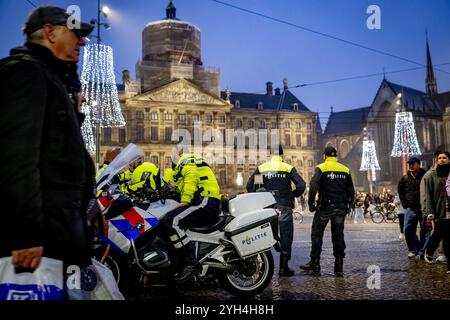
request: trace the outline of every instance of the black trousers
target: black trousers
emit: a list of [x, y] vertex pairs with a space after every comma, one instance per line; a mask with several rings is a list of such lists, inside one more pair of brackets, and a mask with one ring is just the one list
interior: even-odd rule
[[190, 241], [187, 237], [185, 230], [191, 227], [206, 225], [213, 222], [220, 213], [220, 202], [218, 199], [205, 197], [200, 204], [195, 206], [189, 205], [177, 208], [167, 213], [160, 222], [159, 229], [160, 227], [159, 234], [163, 239], [168, 240], [172, 243], [175, 249], [181, 249], [187, 245]]
[[427, 247], [427, 254], [432, 256], [439, 245], [440, 241], [443, 240], [443, 247], [444, 253], [447, 259], [447, 262], [450, 266], [450, 219], [439, 219], [435, 221], [433, 233], [430, 237]]
[[281, 210], [281, 212], [278, 218], [279, 224], [280, 243], [281, 249], [281, 253], [286, 256], [289, 260], [291, 257], [292, 246], [293, 240], [294, 227], [293, 222], [293, 215], [292, 217], [293, 210], [289, 207], [283, 206], [277, 204], [276, 207]]
[[322, 250], [323, 237], [324, 231], [329, 221], [331, 220], [331, 228], [333, 248], [333, 253], [336, 258], [345, 258], [345, 249], [346, 247], [344, 239], [344, 228], [345, 218], [346, 212], [341, 210], [335, 210], [332, 212], [327, 211], [323, 212], [319, 211], [315, 213], [312, 225], [311, 238], [312, 246], [310, 255], [311, 259], [319, 259], [321, 254]]

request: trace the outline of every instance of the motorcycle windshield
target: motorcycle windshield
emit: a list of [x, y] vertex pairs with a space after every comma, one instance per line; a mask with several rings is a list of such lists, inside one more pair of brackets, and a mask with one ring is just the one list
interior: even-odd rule
[[122, 150], [118, 156], [114, 158], [114, 159], [106, 168], [101, 174], [98, 178], [96, 182], [96, 187], [97, 191], [102, 189], [106, 184], [112, 180], [114, 176], [129, 166], [133, 162], [139, 158], [144, 156], [144, 153], [142, 149], [136, 145], [131, 142], [127, 147]]

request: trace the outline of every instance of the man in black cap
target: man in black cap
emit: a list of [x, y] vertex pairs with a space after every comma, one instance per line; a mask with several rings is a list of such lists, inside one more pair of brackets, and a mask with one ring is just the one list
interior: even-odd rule
[[[420, 186], [421, 181], [426, 171], [420, 167], [420, 159], [413, 156], [407, 161], [408, 165], [408, 172], [400, 180], [398, 184], [398, 193], [401, 204], [405, 210], [405, 218], [404, 228], [405, 238], [409, 251], [408, 258], [415, 258], [417, 254], [423, 259], [426, 246], [427, 245], [428, 233], [426, 229], [423, 225], [423, 215], [421, 209]], [[416, 236], [418, 222], [421, 227], [420, 236], [420, 241]]]
[[[337, 151], [333, 146], [327, 146], [324, 151], [324, 162], [318, 165], [311, 180], [308, 198], [308, 203], [310, 212], [315, 212], [312, 225], [311, 236], [311, 240], [312, 244], [310, 256], [310, 261], [305, 265], [300, 266], [301, 270], [312, 271], [314, 275], [320, 275], [320, 255], [322, 250], [323, 234], [329, 220], [331, 220], [331, 228], [333, 247], [333, 253], [335, 257], [334, 271], [336, 276], [343, 277], [343, 260], [345, 256], [344, 225], [345, 217], [354, 201], [355, 192], [350, 172], [348, 168], [337, 161]], [[317, 193], [319, 193], [317, 204], [315, 201]]]
[[0, 146], [2, 151], [0, 166], [3, 170], [0, 176], [0, 187], [3, 197], [8, 201], [6, 210], [1, 212], [2, 230], [0, 234], [0, 257], [11, 256], [15, 268], [37, 269], [43, 256], [61, 260], [67, 265], [76, 265], [83, 267], [90, 263], [85, 214], [87, 205], [94, 195], [94, 169], [92, 161], [86, 151], [80, 131], [80, 127], [84, 118], [77, 110], [80, 84], [76, 70], [81, 46], [85, 45], [84, 39], [92, 30], [94, 26], [74, 20], [64, 9], [45, 5], [33, 10], [25, 23], [23, 30], [27, 40], [24, 46], [12, 49], [9, 57], [0, 60], [0, 94], [2, 101], [0, 108]]

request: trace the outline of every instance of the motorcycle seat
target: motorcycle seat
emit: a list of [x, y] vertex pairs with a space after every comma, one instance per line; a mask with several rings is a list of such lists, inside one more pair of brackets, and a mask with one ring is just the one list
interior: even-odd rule
[[221, 215], [216, 218], [216, 220], [209, 224], [197, 227], [192, 227], [188, 229], [191, 230], [191, 231], [204, 234], [210, 233], [221, 229], [224, 225], [226, 220], [226, 216]]

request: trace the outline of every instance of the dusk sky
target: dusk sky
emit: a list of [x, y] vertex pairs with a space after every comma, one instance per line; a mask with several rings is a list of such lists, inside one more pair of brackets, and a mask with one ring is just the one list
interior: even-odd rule
[[[383, 68], [389, 81], [425, 91], [425, 68], [412, 62], [426, 64], [425, 30], [427, 31], [439, 92], [450, 91], [450, 0], [319, 0], [220, 0], [226, 3], [295, 25], [285, 24], [210, 0], [174, 0], [177, 18], [194, 24], [201, 29], [202, 59], [204, 66], [219, 67], [221, 72], [221, 90], [229, 87], [231, 91], [261, 93], [265, 92], [265, 82], [272, 81], [274, 87], [282, 87], [282, 79], [287, 78], [290, 87], [302, 84], [310, 84], [303, 87], [289, 89], [312, 111], [319, 112], [323, 124], [328, 119], [331, 104], [338, 111], [370, 105], [383, 78]], [[164, 18], [168, 0], [104, 0], [101, 4], [109, 6], [111, 13], [107, 21], [112, 27], [109, 31], [101, 30], [103, 42], [113, 47], [117, 82], [121, 83], [121, 70], [128, 69], [134, 79], [136, 62], [141, 58], [141, 35], [146, 23]], [[0, 58], [8, 55], [9, 49], [25, 42], [20, 28], [34, 5], [52, 4], [66, 8], [72, 4], [80, 5], [82, 20], [87, 21], [96, 17], [97, 0], [0, 0], [0, 25], [2, 32], [0, 47]], [[366, 22], [370, 15], [366, 11], [369, 5], [378, 5], [381, 10], [381, 30], [368, 30]], [[399, 57], [399, 59], [304, 30], [309, 29]], [[354, 80], [317, 84], [315, 83], [379, 73], [378, 75]], [[388, 72], [414, 68], [420, 69], [395, 73]]]

